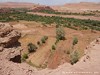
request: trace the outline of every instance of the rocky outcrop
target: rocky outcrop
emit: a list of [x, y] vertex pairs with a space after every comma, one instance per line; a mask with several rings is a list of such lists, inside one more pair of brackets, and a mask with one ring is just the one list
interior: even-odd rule
[[12, 47], [14, 48], [3, 48], [5, 49], [1, 52], [0, 53], [0, 75], [29, 75], [33, 74], [34, 70], [32, 66], [31, 66], [26, 63], [21, 63], [20, 64], [21, 60], [20, 56], [21, 58], [20, 53], [21, 49], [22, 51], [21, 47], [16, 47], [18, 48]]
[[0, 23], [0, 47], [11, 47], [15, 45], [18, 45], [18, 40], [21, 36], [21, 35], [18, 31], [14, 30], [12, 26], [8, 24]]
[[[20, 43], [19, 44], [18, 40], [21, 36], [21, 35], [18, 31], [14, 30], [12, 26], [8, 24], [2, 23], [0, 23], [0, 52], [1, 52], [6, 49], [3, 48], [6, 48], [7, 49], [7, 53], [6, 54], [8, 55], [2, 54], [5, 55], [4, 58], [5, 56], [4, 60], [6, 58], [11, 61], [21, 63], [21, 49], [17, 48], [17, 47]], [[15, 47], [16, 47], [16, 48], [15, 49]]]
[[52, 7], [47, 6], [43, 6], [41, 7], [37, 7], [32, 10], [33, 12], [37, 12], [48, 11], [56, 11], [51, 8]]

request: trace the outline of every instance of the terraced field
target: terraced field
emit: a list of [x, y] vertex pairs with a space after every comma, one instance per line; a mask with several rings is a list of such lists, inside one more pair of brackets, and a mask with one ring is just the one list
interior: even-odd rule
[[[80, 52], [80, 56], [81, 58], [84, 54], [84, 50], [89, 43], [96, 38], [99, 37], [100, 33], [99, 31], [91, 32], [91, 30], [75, 30], [68, 28], [65, 27], [64, 29], [65, 33], [66, 40], [64, 41], [59, 41], [59, 42], [56, 46], [56, 50], [52, 50], [52, 45], [54, 45], [56, 40], [56, 29], [55, 25], [50, 27], [48, 25], [47, 27], [43, 26], [39, 23], [39, 26], [38, 24], [37, 22], [37, 25], [34, 25], [36, 23], [34, 22], [30, 23], [30, 25], [26, 25], [29, 24], [27, 21], [19, 21], [20, 25], [21, 25], [25, 24], [27, 28], [25, 29], [21, 29], [17, 27], [18, 30], [22, 32], [23, 35], [24, 33], [24, 36], [19, 40], [21, 43], [22, 47], [24, 50], [23, 49], [23, 54], [26, 53], [28, 53], [28, 46], [27, 48], [28, 43], [33, 42], [31, 43], [35, 44], [38, 48], [35, 53], [33, 53], [29, 54], [29, 59], [28, 57], [27, 61], [30, 65], [30, 63], [34, 66], [40, 68], [47, 68], [45, 67], [52, 68], [56, 68], [60, 65], [65, 63], [68, 62], [70, 63], [70, 58], [69, 54], [67, 54], [68, 51], [73, 52], [72, 46], [73, 38], [76, 37], [77, 37], [79, 42], [78, 43], [74, 48], [74, 50], [78, 50], [79, 54]], [[43, 43], [40, 47], [37, 43], [37, 42], [42, 40], [40, 39], [44, 36], [48, 36], [48, 39], [44, 45]], [[16, 30], [16, 25], [15, 28]], [[38, 25], [38, 28], [37, 26]]]

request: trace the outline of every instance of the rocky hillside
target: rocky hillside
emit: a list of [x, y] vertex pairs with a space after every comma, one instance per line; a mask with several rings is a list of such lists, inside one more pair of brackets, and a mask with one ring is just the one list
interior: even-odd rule
[[100, 11], [100, 3], [96, 3], [86, 2], [81, 2], [79, 3], [66, 3], [65, 5], [57, 6], [55, 6], [51, 7], [55, 10], [57, 10], [61, 12], [67, 12], [65, 11], [70, 12], [75, 12], [73, 13], [77, 12], [81, 12], [92, 11], [98, 11], [96, 10]]
[[54, 11], [51, 7], [47, 6], [40, 6], [42, 7], [37, 7], [33, 9], [32, 10], [32, 11], [37, 12], [50, 11]]

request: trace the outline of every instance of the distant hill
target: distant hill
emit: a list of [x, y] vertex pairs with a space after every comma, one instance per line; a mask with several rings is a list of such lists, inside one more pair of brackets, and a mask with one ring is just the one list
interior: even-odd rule
[[20, 2], [3, 2], [5, 3], [0, 3], [0, 8], [30, 8], [40, 6], [40, 5], [32, 3]]
[[62, 12], [70, 11], [71, 12], [79, 12], [88, 11], [86, 10], [94, 11], [99, 10], [100, 12], [100, 3], [87, 2], [73, 3], [69, 3], [62, 5], [48, 6], [31, 3], [23, 2], [3, 2], [5, 3], [0, 3], [0, 8], [29, 8], [33, 10], [33, 9], [37, 10], [44, 9], [48, 9], [52, 10], [50, 9], [55, 10]]
[[77, 11], [75, 12], [79, 11], [77, 12], [81, 11], [92, 10], [100, 10], [100, 3], [86, 2], [81, 2], [79, 3], [69, 3], [62, 5], [57, 6], [53, 6], [52, 8], [59, 11], [66, 11], [68, 10], [73, 11]]

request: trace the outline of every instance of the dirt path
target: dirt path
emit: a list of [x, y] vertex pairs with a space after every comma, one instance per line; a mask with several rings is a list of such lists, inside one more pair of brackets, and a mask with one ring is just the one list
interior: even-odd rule
[[41, 13], [29, 12], [28, 13], [28, 14], [32, 14], [44, 16], [51, 16], [49, 17], [54, 16], [58, 16], [66, 18], [72, 18], [81, 19], [85, 19], [96, 20], [100, 21], [100, 17], [90, 16], [86, 16], [74, 15], [59, 15], [53, 14]]

